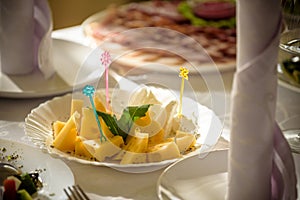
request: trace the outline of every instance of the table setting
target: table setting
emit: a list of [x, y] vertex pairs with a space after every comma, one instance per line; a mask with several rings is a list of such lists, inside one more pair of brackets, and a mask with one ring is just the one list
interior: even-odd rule
[[[209, 1], [202, 3], [198, 1], [158, 1], [134, 2], [119, 6], [113, 6], [87, 17], [81, 24], [54, 30], [51, 11], [47, 1], [26, 0], [25, 5], [14, 0], [1, 5], [0, 83], [0, 163], [7, 163], [19, 170], [19, 175], [1, 177], [0, 199], [19, 199], [21, 195], [31, 199], [66, 200], [78, 195], [77, 185], [91, 200], [109, 199], [124, 200], [129, 199], [150, 200], [186, 199], [300, 199], [300, 144], [299, 27], [287, 19], [290, 13], [300, 16], [297, 12], [299, 2], [279, 1]], [[23, 190], [26, 175], [37, 177], [34, 191]], [[18, 30], [12, 28], [20, 17], [28, 21]], [[15, 195], [8, 192], [12, 181]], [[266, 7], [272, 9], [272, 13], [266, 12]], [[18, 12], [20, 7], [24, 8], [22, 12]]]

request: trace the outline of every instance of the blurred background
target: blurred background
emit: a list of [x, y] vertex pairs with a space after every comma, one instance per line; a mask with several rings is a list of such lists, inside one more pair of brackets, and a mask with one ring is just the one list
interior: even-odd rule
[[91, 15], [104, 9], [113, 4], [118, 5], [124, 4], [128, 2], [132, 2], [129, 0], [48, 0], [52, 11], [53, 19], [54, 22], [53, 27], [54, 30], [67, 27], [76, 25], [80, 25], [85, 19]]

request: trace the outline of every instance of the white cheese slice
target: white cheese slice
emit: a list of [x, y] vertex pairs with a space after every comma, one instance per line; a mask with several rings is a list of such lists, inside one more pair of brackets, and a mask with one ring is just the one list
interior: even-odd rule
[[138, 131], [137, 130], [134, 136], [127, 136], [130, 138], [127, 140], [127, 144], [124, 149], [125, 153], [123, 156], [121, 161], [120, 164], [133, 164], [142, 163], [146, 162], [146, 158], [147, 158], [145, 153], [148, 147], [148, 143], [149, 135], [146, 133], [141, 133]]
[[94, 114], [92, 109], [88, 108], [82, 108], [82, 113], [81, 124], [80, 133], [79, 135], [89, 140], [96, 139], [100, 137], [100, 134], [97, 122]]
[[171, 137], [176, 135], [176, 131], [178, 130], [186, 132], [191, 132], [195, 131], [196, 127], [196, 126], [192, 120], [183, 115], [181, 117], [175, 116], [172, 118], [172, 122], [170, 123], [171, 129], [169, 133], [170, 134], [169, 136]]
[[84, 103], [83, 100], [79, 99], [72, 99], [71, 106], [71, 111], [70, 116], [72, 116], [72, 115], [76, 110], [81, 116], [82, 114], [82, 108]]
[[186, 132], [181, 131], [177, 131], [176, 134], [176, 143], [178, 147], [180, 152], [182, 153], [189, 149], [191, 146], [195, 144], [196, 140], [195, 136], [194, 135], [194, 134]]
[[75, 119], [77, 120], [75, 121], [76, 123], [77, 130], [80, 130], [80, 122], [82, 114], [82, 110], [84, 102], [82, 101], [84, 100], [78, 99], [72, 99], [71, 106], [70, 116], [72, 116], [75, 112], [79, 113], [80, 117]]
[[95, 147], [95, 151], [93, 155], [99, 162], [103, 161], [107, 158], [109, 158], [115, 155], [121, 151], [121, 146], [125, 145], [124, 144], [123, 140], [121, 136], [115, 136], [109, 140], [106, 141], [102, 143], [96, 148]]
[[164, 143], [161, 143], [150, 148], [149, 147], [149, 151], [147, 155], [148, 157], [148, 162], [159, 162], [165, 160], [173, 159], [181, 157], [180, 151], [179, 151], [178, 147], [175, 142], [168, 142]]
[[172, 132], [173, 122], [173, 118], [177, 111], [177, 102], [175, 101], [170, 101], [165, 107], [166, 112], [166, 116], [167, 120], [163, 127], [163, 128], [165, 132], [165, 136], [166, 138], [174, 136]]
[[129, 103], [129, 105], [135, 105], [135, 106], [147, 104], [161, 104], [161, 102], [157, 100], [157, 99], [149, 87], [145, 86], [134, 92], [130, 98]]
[[120, 163], [120, 164], [124, 165], [125, 164], [137, 164], [144, 163], [148, 160], [147, 159], [146, 153], [139, 153], [131, 152], [127, 151], [124, 155]]
[[100, 143], [100, 139], [96, 139], [92, 140], [84, 140], [83, 141], [82, 140], [83, 144], [87, 150], [91, 155], [94, 155], [95, 153], [95, 151], [98, 147], [99, 149]]
[[[133, 125], [130, 131], [129, 135], [135, 135], [137, 130], [141, 133], [144, 133], [149, 135], [149, 137], [151, 137], [157, 134], [162, 128], [158, 122], [152, 120], [150, 124], [145, 126], [140, 126], [136, 124], [133, 124]], [[143, 137], [145, 136], [137, 135], [137, 137]]]

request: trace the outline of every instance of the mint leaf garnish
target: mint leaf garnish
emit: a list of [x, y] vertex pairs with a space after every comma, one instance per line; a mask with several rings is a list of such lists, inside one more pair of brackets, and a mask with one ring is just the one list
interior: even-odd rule
[[110, 114], [99, 111], [97, 111], [98, 116], [99, 116], [103, 119], [105, 123], [112, 133], [114, 135], [119, 135], [123, 137], [124, 141], [125, 141], [128, 134], [134, 122], [138, 119], [142, 117], [146, 116], [146, 113], [151, 105], [152, 104], [145, 104], [147, 105], [135, 106], [129, 106], [124, 109], [121, 116], [119, 120], [117, 119], [115, 115], [110, 115]]

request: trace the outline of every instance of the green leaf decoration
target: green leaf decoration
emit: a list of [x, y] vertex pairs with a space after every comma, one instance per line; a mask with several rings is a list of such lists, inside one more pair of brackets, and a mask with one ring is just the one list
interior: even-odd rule
[[98, 116], [100, 116], [104, 121], [107, 126], [114, 135], [119, 135], [119, 133], [117, 132], [119, 132], [117, 124], [117, 120], [114, 114], [113, 116], [107, 113], [99, 111], [97, 111]]
[[128, 133], [129, 133], [130, 130], [134, 122], [138, 119], [142, 117], [146, 116], [146, 112], [147, 112], [150, 106], [150, 104], [145, 104], [147, 105], [137, 106], [130, 106], [125, 108], [119, 120], [118, 121], [118, 126], [124, 131]]
[[135, 121], [140, 118], [146, 116], [146, 113], [151, 105], [152, 104], [145, 104], [147, 105], [136, 106], [132, 106], [126, 107], [123, 111], [121, 116], [119, 120], [118, 121], [115, 115], [113, 115], [113, 116], [107, 113], [101, 112], [102, 111], [97, 111], [98, 116], [99, 116], [103, 119], [107, 126], [114, 135], [118, 135], [122, 136], [124, 140], [125, 140], [134, 122]]

